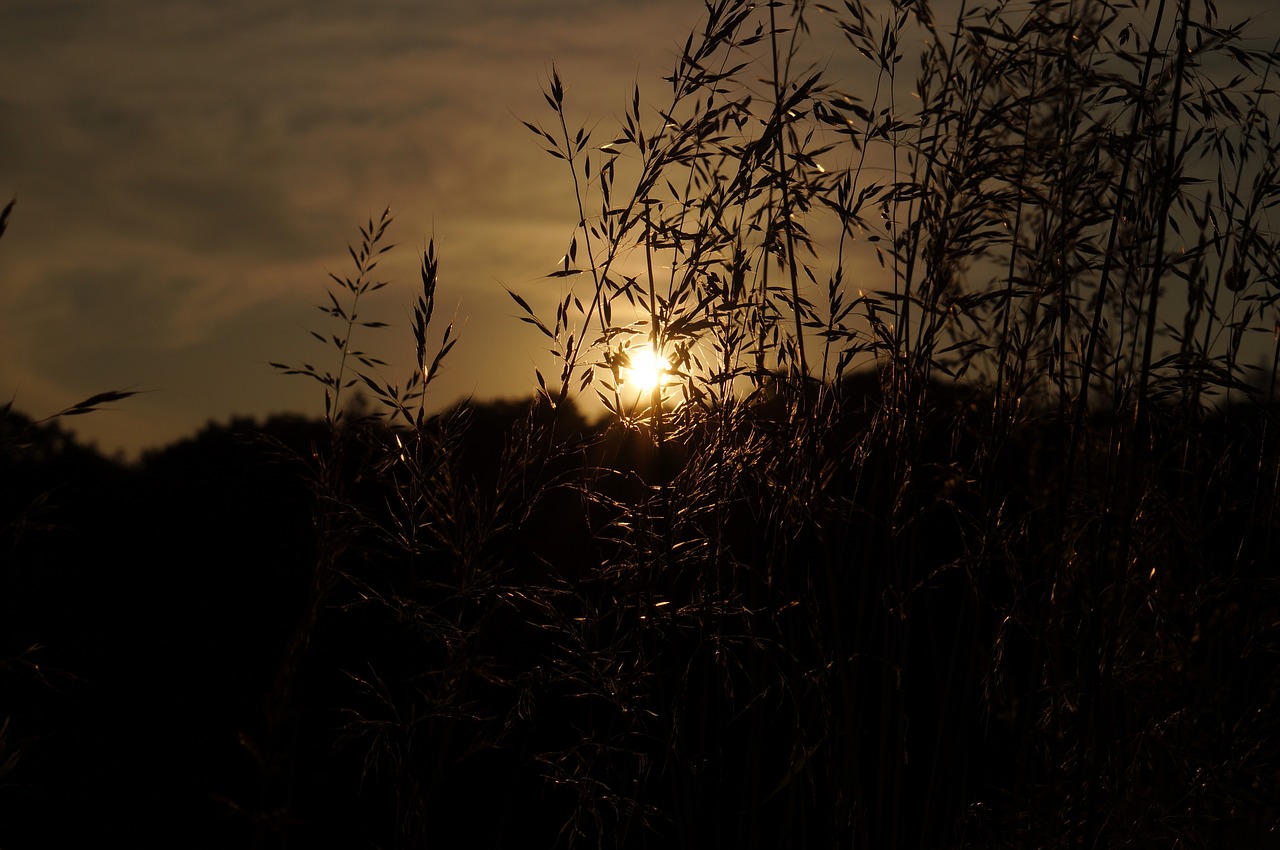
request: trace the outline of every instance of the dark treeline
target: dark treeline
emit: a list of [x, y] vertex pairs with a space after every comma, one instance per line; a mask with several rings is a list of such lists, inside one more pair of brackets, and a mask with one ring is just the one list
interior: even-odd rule
[[80, 837], [162, 846], [532, 847], [1031, 846], [1271, 846], [1280, 755], [1275, 504], [1257, 502], [1259, 471], [1274, 470], [1275, 410], [1239, 404], [1195, 423], [1163, 411], [1112, 462], [1132, 462], [1143, 507], [1127, 525], [1107, 507], [1062, 525], [1058, 499], [1088, 500], [1090, 458], [1075, 479], [1067, 475], [1053, 416], [996, 444], [973, 396], [934, 386], [921, 394], [919, 437], [897, 451], [881, 432], [887, 414], [877, 378], [861, 377], [832, 392], [778, 392], [743, 411], [724, 410], [656, 444], [646, 431], [592, 426], [571, 409], [512, 402], [463, 406], [404, 433], [359, 418], [339, 429], [293, 416], [218, 425], [124, 466], [11, 411], [0, 444], [0, 847], [64, 846]]

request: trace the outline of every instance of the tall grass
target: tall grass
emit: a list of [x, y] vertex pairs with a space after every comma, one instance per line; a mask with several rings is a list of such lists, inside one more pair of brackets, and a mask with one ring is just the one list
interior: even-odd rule
[[[452, 343], [427, 344], [438, 264], [427, 251], [414, 329], [419, 361], [403, 385], [380, 378], [383, 365], [350, 347], [387, 220], [370, 224], [329, 312], [338, 372], [292, 368], [324, 384], [334, 443], [315, 451], [321, 532], [315, 595], [295, 645], [325, 630], [345, 758], [362, 779], [375, 839], [402, 846], [512, 839], [572, 846], [1265, 846], [1276, 839], [1277, 734], [1276, 415], [1277, 241], [1268, 216], [1279, 195], [1274, 52], [1204, 3], [969, 3], [942, 23], [927, 2], [835, 5], [714, 1], [679, 53], [660, 101], [636, 88], [611, 134], [575, 122], [570, 88], [553, 70], [545, 92], [550, 117], [525, 125], [563, 166], [578, 212], [560, 269], [554, 316], [532, 294], [511, 296], [554, 360], [527, 415], [482, 462], [467, 449], [468, 410], [427, 417], [422, 395]], [[808, 57], [823, 32], [838, 34], [863, 85], [845, 91]], [[637, 397], [623, 379], [645, 346], [670, 363], [668, 381]], [[370, 419], [342, 423], [338, 394], [359, 385], [376, 404]], [[572, 400], [591, 392], [611, 414], [599, 428], [585, 428]], [[308, 664], [297, 651], [284, 664], [289, 682]], [[490, 809], [481, 822], [466, 816], [479, 799]]]

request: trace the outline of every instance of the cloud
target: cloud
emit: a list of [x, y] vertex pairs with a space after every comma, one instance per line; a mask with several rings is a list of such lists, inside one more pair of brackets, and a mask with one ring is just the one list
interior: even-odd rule
[[[462, 4], [408, 0], [9, 0], [0, 11], [0, 78], [22, 81], [0, 95], [0, 203], [15, 193], [19, 201], [0, 249], [0, 315], [5, 316], [0, 395], [19, 380], [70, 396], [81, 390], [89, 362], [98, 389], [153, 380], [171, 388], [138, 404], [177, 429], [209, 416], [272, 410], [288, 399], [265, 367], [249, 376], [226, 369], [227, 347], [286, 360], [302, 341], [327, 272], [345, 269], [344, 245], [360, 221], [391, 204], [402, 249], [387, 257], [389, 315], [402, 314], [416, 284], [416, 250], [434, 233], [444, 261], [441, 304], [458, 305], [467, 330], [446, 374], [447, 392], [511, 395], [533, 384], [524, 365], [537, 344], [514, 319], [501, 285], [533, 287], [532, 299], [560, 292], [541, 279], [565, 248], [577, 216], [568, 174], [515, 119], [549, 120], [539, 89], [554, 62], [566, 84], [572, 119], [609, 133], [638, 75], [646, 103], [669, 90], [660, 78], [703, 9], [689, 0], [471, 0]], [[207, 386], [181, 396], [179, 364]]]

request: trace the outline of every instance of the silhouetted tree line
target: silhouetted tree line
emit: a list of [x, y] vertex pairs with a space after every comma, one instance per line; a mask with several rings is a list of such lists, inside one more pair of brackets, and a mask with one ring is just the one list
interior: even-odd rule
[[[1070, 541], [1048, 507], [1068, 481], [1055, 421], [1011, 435], [994, 458], [980, 405], [962, 392], [931, 387], [914, 444], [860, 443], [884, 405], [876, 378], [862, 377], [835, 393], [782, 391], [745, 413], [726, 411], [655, 446], [652, 433], [596, 424], [542, 402], [468, 404], [433, 419], [425, 436], [354, 416], [342, 429], [294, 416], [230, 421], [124, 465], [78, 443], [59, 427], [9, 412], [0, 429], [0, 848], [63, 846], [75, 839], [186, 847], [914, 846], [1020, 846], [1037, 833], [1089, 847], [1114, 835], [1187, 835], [1188, 846], [1266, 846], [1276, 839], [1280, 622], [1274, 504], [1257, 504], [1259, 458], [1274, 458], [1274, 410], [1240, 404], [1198, 423], [1192, 450], [1161, 456], [1163, 419], [1143, 425], [1143, 485], [1163, 493], [1144, 528], [1142, 574], [1120, 583], [1096, 573], [1105, 558], [1055, 577], [1047, 551], [1070, 545], [1088, 552], [1090, 524], [1074, 525]], [[773, 428], [788, 437], [736, 459], [716, 453], [767, 438]], [[1060, 833], [1093, 807], [1094, 835]]]

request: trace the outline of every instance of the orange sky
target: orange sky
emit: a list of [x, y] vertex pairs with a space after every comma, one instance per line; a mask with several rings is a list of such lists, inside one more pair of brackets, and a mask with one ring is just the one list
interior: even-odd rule
[[0, 78], [9, 81], [0, 97], [0, 197], [18, 199], [0, 248], [0, 392], [20, 410], [40, 417], [102, 389], [129, 387], [149, 391], [111, 410], [68, 423], [106, 450], [134, 450], [192, 432], [210, 418], [291, 410], [320, 413], [319, 386], [273, 373], [268, 360], [325, 359], [306, 329], [324, 325], [314, 308], [329, 271], [347, 271], [346, 243], [365, 219], [392, 207], [395, 249], [382, 266], [392, 285], [380, 293], [383, 318], [397, 327], [366, 339], [369, 349], [409, 355], [413, 339], [405, 332], [421, 249], [433, 233], [442, 259], [441, 318], [456, 317], [461, 338], [434, 393], [440, 407], [462, 398], [527, 395], [533, 387], [529, 339], [502, 287], [535, 292], [566, 247], [575, 219], [563, 169], [542, 151], [516, 118], [542, 120], [547, 112], [540, 90], [554, 61], [568, 87], [573, 109], [587, 121], [606, 120], [620, 111], [637, 77], [655, 89], [702, 5], [689, 2], [511, 2], [321, 2], [18, 0], [0, 9]]
[[346, 244], [363, 220], [391, 206], [398, 249], [387, 256], [380, 318], [396, 326], [364, 343], [405, 374], [413, 343], [407, 327], [420, 250], [433, 233], [443, 266], [437, 318], [456, 318], [460, 341], [433, 393], [439, 408], [463, 398], [522, 397], [532, 392], [539, 337], [517, 319], [505, 285], [539, 305], [551, 304], [560, 291], [542, 278], [564, 253], [577, 216], [567, 175], [516, 119], [547, 120], [541, 89], [553, 62], [566, 82], [572, 112], [607, 135], [624, 108], [635, 80], [658, 101], [674, 56], [703, 9], [695, 0], [474, 0], [470, 2], [314, 0], [6, 0], [0, 14], [0, 203], [18, 199], [0, 248], [0, 395], [28, 414], [42, 417], [100, 390], [130, 388], [147, 392], [114, 408], [67, 423], [105, 450], [132, 452], [194, 432], [208, 420], [295, 410], [318, 415], [322, 410], [319, 385], [275, 374], [268, 361], [323, 361], [327, 354], [306, 333], [325, 326], [316, 309], [328, 273], [347, 271]]

